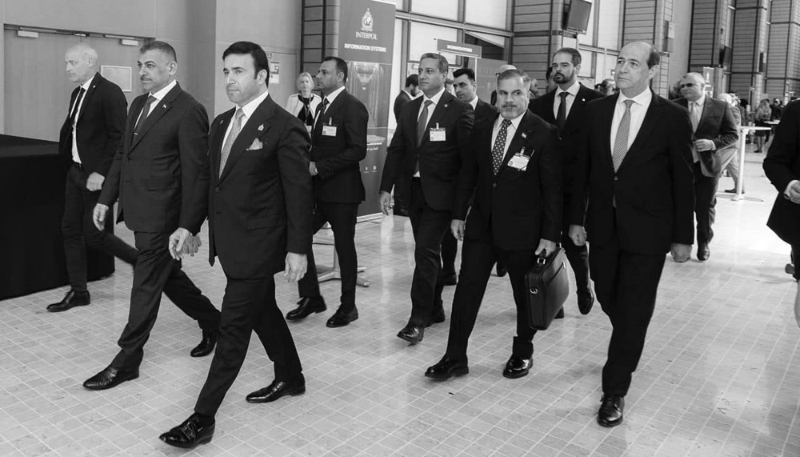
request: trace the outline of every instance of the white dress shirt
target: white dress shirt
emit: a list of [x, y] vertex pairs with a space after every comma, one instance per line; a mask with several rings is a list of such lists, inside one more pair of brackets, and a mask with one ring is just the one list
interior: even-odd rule
[[[329, 100], [327, 106], [323, 109], [327, 110], [333, 102], [338, 95], [345, 89], [345, 86], [342, 86], [329, 94], [329, 95], [322, 97], [322, 102], [324, 107], [324, 101], [325, 99]], [[316, 119], [316, 114], [315, 112], [315, 118], [314, 123], [316, 126], [317, 117]], [[323, 111], [320, 111], [320, 117], [323, 113]]]
[[474, 112], [476, 110], [478, 101], [479, 98], [476, 96], [468, 103], [472, 106]]
[[[245, 125], [256, 109], [268, 96], [269, 94], [268, 90], [249, 102], [241, 108], [236, 108], [242, 110], [244, 114], [241, 121], [240, 132], [243, 130]], [[225, 135], [221, 144], [224, 145], [226, 140], [235, 121], [235, 112], [233, 117], [231, 118], [231, 122], [229, 122]]]
[[[690, 119], [693, 124], [693, 133], [700, 121], [701, 120], [704, 108], [706, 96], [703, 94], [699, 99], [694, 102], [687, 100], [687, 106], [690, 112]], [[699, 154], [695, 146], [692, 149], [693, 162], [699, 162], [700, 158]], [[696, 119], [697, 124], [694, 123]]]
[[577, 96], [580, 86], [576, 80], [573, 85], [566, 90], [562, 90], [559, 86], [556, 90], [553, 109], [554, 117], [556, 120], [558, 117], [558, 112], [561, 102], [561, 98], [560, 93], [566, 92], [569, 94], [566, 98], [566, 117], [568, 118], [571, 108]]
[[[504, 158], [508, 150], [509, 146], [525, 113], [524, 111], [522, 114], [515, 118], [511, 119], [511, 124], [507, 128], [506, 140], [503, 153]], [[499, 133], [502, 123], [505, 118], [501, 115], [497, 117], [494, 124], [491, 141], [491, 148], [494, 149], [495, 142]]]
[[442, 95], [446, 91], [443, 86], [442, 89], [436, 94], [433, 97], [429, 98], [423, 95], [422, 103], [418, 112], [417, 121], [419, 123], [419, 117], [422, 113], [425, 106], [425, 101], [429, 100], [433, 103], [428, 106], [428, 116], [426, 121], [426, 125], [433, 113], [440, 100]]
[[95, 75], [80, 86], [84, 91], [83, 95], [80, 100], [76, 109], [73, 104], [70, 108], [70, 114], [74, 109], [76, 112], [73, 125], [72, 126], [73, 131], [72, 140], [72, 160], [77, 163], [82, 163], [78, 150], [77, 143], [77, 125], [78, 115], [85, 99]]
[[[653, 97], [651, 90], [648, 88], [639, 94], [631, 99], [635, 102], [631, 105], [630, 112], [630, 124], [628, 136], [627, 147], [629, 149], [636, 138], [643, 122], [645, 116]], [[610, 142], [612, 154], [614, 149], [614, 144], [619, 126], [626, 109], [624, 101], [630, 99], [620, 92], [615, 108], [611, 125], [610, 138]]]

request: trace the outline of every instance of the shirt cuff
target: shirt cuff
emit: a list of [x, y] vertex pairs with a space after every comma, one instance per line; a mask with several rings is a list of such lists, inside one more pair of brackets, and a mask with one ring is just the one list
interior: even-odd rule
[[798, 182], [798, 180], [792, 180], [787, 186], [783, 194], [785, 198], [789, 199], [789, 191], [792, 187], [794, 184]]

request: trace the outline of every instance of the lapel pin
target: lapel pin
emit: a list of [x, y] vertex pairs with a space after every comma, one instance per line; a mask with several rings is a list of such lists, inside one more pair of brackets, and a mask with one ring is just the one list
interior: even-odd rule
[[167, 107], [167, 105], [165, 104], [161, 106], [163, 107], [161, 108], [166, 109]]
[[447, 108], [448, 106], [448, 104], [444, 104], [444, 108]]
[[264, 127], [263, 123], [262, 126], [261, 124], [258, 128], [258, 131], [263, 131]]
[[523, 138], [527, 138], [527, 135], [524, 131], [522, 134], [521, 132], [521, 137]]
[[585, 103], [585, 98], [582, 98], [581, 101]]

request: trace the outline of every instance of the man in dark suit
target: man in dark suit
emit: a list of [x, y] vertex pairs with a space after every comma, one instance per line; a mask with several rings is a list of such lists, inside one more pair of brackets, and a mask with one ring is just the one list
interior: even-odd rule
[[476, 123], [471, 135], [470, 150], [461, 169], [451, 229], [454, 235], [463, 240], [461, 277], [455, 293], [447, 349], [444, 357], [426, 371], [426, 377], [444, 379], [468, 372], [467, 351], [468, 340], [475, 323], [493, 265], [499, 257], [507, 267], [517, 310], [517, 333], [512, 346], [512, 353], [503, 372], [504, 377], [517, 378], [527, 375], [532, 364], [534, 330], [529, 327], [524, 276], [539, 254], [545, 251], [554, 253], [561, 230], [562, 196], [560, 162], [557, 149], [557, 129], [527, 110], [528, 98], [523, 72], [509, 69], [498, 77], [498, 103], [500, 115]]
[[399, 122], [400, 114], [402, 108], [406, 103], [415, 99], [419, 94], [419, 77], [415, 73], [407, 77], [405, 81], [405, 87], [396, 98], [393, 106], [393, 110], [396, 122]]
[[658, 285], [665, 261], [665, 254], [671, 251], [674, 261], [685, 262], [689, 258], [693, 236], [692, 210], [693, 196], [691, 161], [691, 124], [686, 110], [649, 90], [649, 82], [659, 71], [660, 55], [653, 45], [643, 42], [632, 42], [621, 49], [615, 68], [615, 80], [622, 93], [593, 101], [587, 107], [586, 118], [599, 120], [589, 125], [583, 148], [579, 155], [571, 213], [570, 237], [577, 246], [585, 243], [587, 232], [590, 245], [590, 270], [598, 300], [604, 312], [609, 316], [613, 329], [602, 377], [603, 397], [597, 420], [600, 425], [610, 427], [620, 424], [623, 418], [624, 400], [643, 349], [647, 330], [655, 305]]
[[[228, 97], [237, 106], [215, 118], [210, 131], [211, 180], [208, 195], [210, 263], [218, 256], [228, 282], [223, 299], [219, 343], [193, 413], [185, 422], [160, 436], [161, 440], [176, 447], [189, 448], [211, 441], [215, 427], [215, 415], [228, 390], [235, 380], [244, 361], [252, 331], [255, 331], [275, 365], [275, 379], [270, 385], [247, 396], [247, 401], [253, 403], [271, 402], [285, 395], [299, 395], [305, 392], [305, 382], [300, 361], [290, 331], [276, 303], [274, 275], [281, 270], [289, 281], [298, 281], [306, 272], [306, 257], [311, 248], [311, 216], [313, 196], [308, 157], [309, 137], [302, 122], [278, 106], [268, 94], [269, 66], [266, 54], [258, 44], [238, 41], [223, 52], [225, 83]], [[179, 256], [180, 240], [173, 239], [170, 244], [174, 255]], [[198, 204], [198, 210], [207, 208]]]
[[440, 253], [442, 240], [450, 225], [458, 173], [467, 148], [474, 117], [471, 107], [445, 91], [444, 84], [448, 71], [448, 61], [439, 54], [428, 53], [421, 55], [419, 71], [420, 86], [424, 96], [406, 104], [401, 111], [400, 121], [389, 146], [380, 187], [380, 205], [384, 214], [388, 215], [392, 187], [398, 184], [407, 184], [410, 188], [409, 212], [415, 240], [415, 268], [411, 289], [412, 311], [408, 324], [398, 333], [398, 337], [414, 344], [422, 340], [425, 328], [431, 324], [445, 321], [445, 316], [441, 298], [443, 279]]
[[697, 258], [703, 262], [710, 257], [710, 243], [714, 234], [712, 227], [715, 217], [716, 194], [719, 180], [723, 167], [735, 153], [736, 149], [729, 147], [737, 143], [738, 135], [735, 121], [726, 103], [705, 95], [705, 81], [702, 75], [695, 73], [687, 73], [682, 79], [679, 86], [683, 98], [675, 102], [688, 109], [694, 132], [693, 165], [695, 196], [695, 215], [697, 222]]
[[[342, 327], [359, 318], [355, 298], [357, 275], [357, 255], [354, 241], [358, 207], [365, 197], [359, 162], [366, 156], [367, 130], [369, 114], [363, 103], [344, 89], [348, 74], [347, 62], [337, 57], [325, 57], [316, 76], [317, 88], [323, 94], [323, 101], [319, 104], [311, 137], [312, 145], [309, 171], [313, 179], [315, 205], [312, 230], [315, 234], [327, 221], [333, 230], [335, 247], [341, 268], [341, 292], [340, 305], [335, 314], [325, 323], [329, 327]], [[313, 251], [308, 251], [308, 272], [299, 282], [300, 301], [297, 308], [287, 313], [287, 320], [300, 320], [315, 312], [322, 312], [327, 308], [320, 292]]]
[[136, 262], [137, 251], [114, 235], [95, 227], [92, 221], [92, 213], [112, 161], [123, 134], [127, 102], [120, 88], [97, 73], [98, 59], [96, 51], [86, 44], [79, 44], [70, 48], [65, 55], [67, 74], [71, 82], [79, 84], [72, 93], [68, 113], [60, 132], [59, 149], [61, 157], [69, 167], [65, 187], [65, 205], [61, 228], [63, 236], [67, 271], [70, 282], [70, 289], [61, 301], [47, 306], [49, 312], [65, 311], [75, 306], [85, 306], [91, 302], [87, 286], [87, 271], [86, 246], [111, 254], [132, 265]]
[[[589, 276], [588, 248], [584, 245], [576, 246], [569, 237], [569, 220], [567, 216], [572, 203], [572, 191], [577, 159], [580, 152], [582, 135], [587, 131], [590, 123], [600, 121], [586, 117], [587, 104], [591, 101], [603, 97], [603, 95], [580, 84], [577, 79], [582, 59], [579, 52], [572, 48], [560, 48], [553, 56], [551, 66], [553, 79], [557, 85], [557, 89], [531, 101], [529, 110], [559, 129], [559, 153], [562, 162], [564, 198], [564, 218], [560, 240], [575, 276], [578, 306], [580, 312], [585, 315], [589, 313], [594, 303], [594, 298]], [[564, 317], [563, 309], [556, 317]]]
[[[770, 215], [767, 224], [780, 238], [791, 245], [793, 259], [800, 259], [800, 101], [790, 102], [784, 109], [780, 123], [777, 127], [775, 135], [763, 164], [763, 168], [766, 175], [779, 193], [775, 201]], [[794, 307], [795, 319], [800, 327], [800, 268], [795, 268], [793, 274], [794, 278], [798, 283]]]
[[220, 313], [201, 292], [181, 269], [181, 263], [171, 258], [167, 249], [170, 235], [177, 232], [183, 240], [194, 243], [193, 234], [198, 233], [205, 218], [204, 206], [208, 176], [207, 136], [208, 124], [205, 108], [181, 88], [175, 79], [177, 60], [174, 49], [168, 43], [153, 41], [141, 47], [138, 64], [140, 80], [147, 94], [137, 97], [132, 103], [122, 144], [117, 153], [93, 214], [95, 224], [99, 229], [104, 224], [110, 207], [119, 199], [118, 219], [133, 231], [138, 255], [134, 271], [128, 322], [118, 342], [121, 350], [108, 367], [84, 382], [84, 387], [91, 390], [104, 390], [138, 377], [144, 346], [155, 323], [163, 292], [186, 314], [198, 321], [203, 333], [203, 340], [190, 354], [195, 357], [207, 355], [215, 348]]

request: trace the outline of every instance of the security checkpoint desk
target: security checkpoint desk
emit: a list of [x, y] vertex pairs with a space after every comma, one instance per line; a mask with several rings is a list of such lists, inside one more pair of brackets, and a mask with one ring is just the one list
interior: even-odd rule
[[[0, 136], [0, 300], [29, 294], [66, 285], [68, 281], [62, 237], [60, 228], [64, 207], [65, 183], [67, 168], [58, 155], [58, 143], [5, 135]], [[88, 281], [94, 280], [108, 276], [114, 272], [114, 257], [87, 248]], [[113, 218], [107, 218], [106, 231], [113, 232]]]

